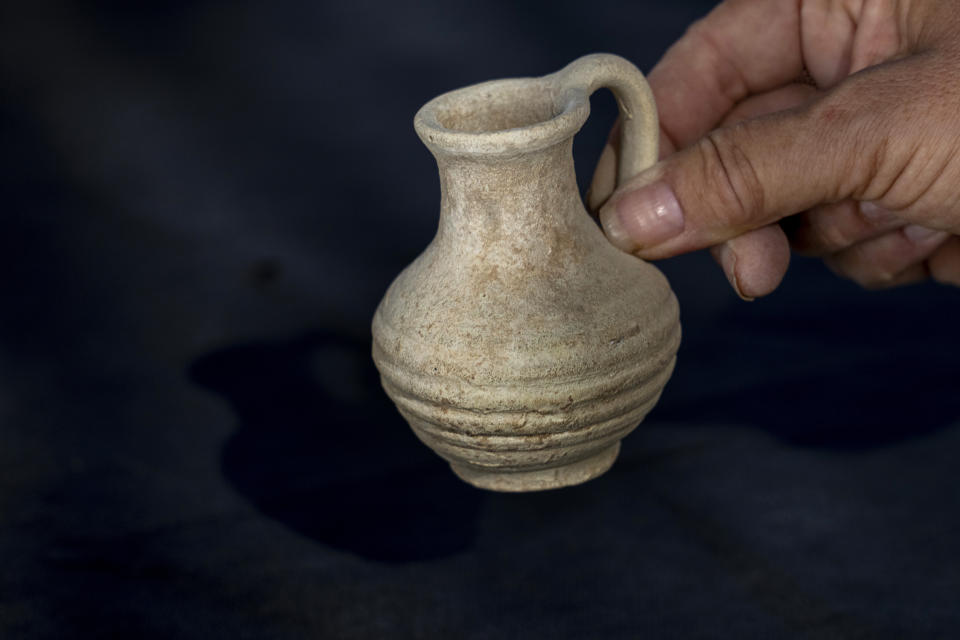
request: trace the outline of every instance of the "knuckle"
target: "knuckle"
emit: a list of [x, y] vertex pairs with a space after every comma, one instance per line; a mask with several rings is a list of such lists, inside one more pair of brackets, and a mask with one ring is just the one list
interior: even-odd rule
[[897, 274], [883, 269], [876, 269], [863, 274], [858, 282], [865, 288], [869, 290], [874, 290], [885, 289], [893, 286]]
[[864, 211], [857, 201], [848, 200], [839, 203], [818, 206], [806, 214], [807, 223], [805, 232], [813, 249], [821, 253], [831, 253], [843, 250], [865, 240], [881, 235], [885, 232], [902, 224], [892, 212], [873, 207]]
[[838, 251], [850, 246], [853, 242], [846, 232], [843, 227], [821, 217], [818, 217], [811, 221], [808, 233], [811, 235], [811, 243], [815, 249], [823, 252], [830, 253]]
[[882, 108], [867, 108], [856, 83], [845, 83], [834, 89], [829, 96], [811, 105], [807, 113], [812, 131], [823, 137], [822, 147], [835, 151], [820, 160], [829, 164], [831, 171], [838, 179], [832, 183], [829, 193], [824, 194], [828, 201], [837, 201], [852, 197], [858, 200], [867, 199], [868, 193], [876, 196], [889, 190], [889, 182], [895, 178], [895, 174], [891, 175], [892, 164], [888, 116]]
[[927, 262], [931, 278], [940, 284], [956, 286], [960, 286], [960, 238], [955, 237], [949, 244], [945, 245], [930, 258]]
[[851, 201], [849, 210], [852, 211], [852, 220], [860, 232], [869, 232], [884, 231], [895, 225], [899, 222], [899, 218], [894, 212], [880, 207], [870, 202], [861, 202]]
[[839, 275], [851, 280], [865, 289], [872, 290], [883, 289], [893, 280], [894, 274], [882, 270], [865, 267], [862, 265], [846, 265], [838, 271]]
[[900, 270], [894, 267], [890, 260], [874, 252], [864, 251], [862, 247], [856, 246], [851, 249], [857, 262], [857, 268], [862, 286], [868, 289], [882, 289], [890, 287], [898, 275]]
[[960, 285], [960, 281], [955, 282], [951, 276], [953, 275], [946, 270], [939, 268], [934, 264], [930, 264], [930, 276], [936, 283], [947, 285]]
[[718, 221], [734, 231], [743, 230], [756, 226], [756, 222], [764, 215], [764, 191], [756, 170], [749, 156], [738, 142], [736, 134], [739, 125], [728, 129], [716, 130], [704, 136], [697, 145], [703, 165], [705, 184], [710, 194], [702, 194], [706, 201], [712, 201]]
[[874, 256], [868, 255], [861, 246], [856, 245], [830, 258], [831, 268], [839, 275], [853, 281], [865, 289], [872, 290], [884, 289], [892, 286], [898, 274], [896, 270], [890, 268]]

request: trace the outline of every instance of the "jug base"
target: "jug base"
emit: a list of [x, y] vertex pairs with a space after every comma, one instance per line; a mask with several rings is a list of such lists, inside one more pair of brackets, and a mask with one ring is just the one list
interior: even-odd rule
[[612, 466], [618, 455], [620, 448], [620, 441], [592, 456], [562, 466], [526, 471], [485, 470], [480, 467], [451, 464], [453, 471], [462, 479], [475, 487], [504, 492], [518, 492], [537, 491], [558, 488], [580, 484], [602, 475]]

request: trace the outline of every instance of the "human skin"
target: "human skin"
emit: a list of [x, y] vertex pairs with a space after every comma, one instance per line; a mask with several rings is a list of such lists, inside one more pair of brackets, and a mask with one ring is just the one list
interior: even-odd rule
[[791, 250], [821, 257], [837, 273], [873, 289], [929, 279], [960, 286], [960, 2], [952, 0], [726, 0], [688, 30], [648, 75], [661, 117], [661, 162], [613, 190], [616, 171], [616, 134], [600, 157], [587, 202], [598, 214], [612, 244], [645, 259], [654, 260], [709, 247], [738, 294], [748, 299], [768, 294], [778, 286], [787, 269]]

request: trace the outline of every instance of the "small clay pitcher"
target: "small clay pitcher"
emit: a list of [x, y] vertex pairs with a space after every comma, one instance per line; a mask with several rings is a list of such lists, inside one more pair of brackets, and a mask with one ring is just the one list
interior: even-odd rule
[[531, 491], [577, 484], [602, 474], [618, 455], [620, 440], [634, 428], [655, 404], [673, 368], [680, 337], [677, 301], [664, 276], [653, 266], [614, 248], [585, 210], [578, 192], [572, 155], [572, 140], [589, 115], [589, 95], [601, 86], [612, 90], [618, 101], [622, 126], [619, 166], [622, 181], [656, 162], [659, 136], [654, 99], [641, 73], [631, 63], [614, 55], [596, 54], [580, 58], [559, 72], [539, 78], [497, 80], [459, 89], [431, 100], [415, 114], [415, 129], [440, 166], [441, 202], [438, 233], [426, 250], [393, 281], [373, 318], [373, 355], [385, 389], [420, 439], [448, 461], [459, 476], [475, 486], [502, 491]]

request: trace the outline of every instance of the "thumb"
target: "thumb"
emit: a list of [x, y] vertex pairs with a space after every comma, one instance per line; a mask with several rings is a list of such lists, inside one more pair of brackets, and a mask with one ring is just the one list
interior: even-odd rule
[[[835, 202], [849, 198], [865, 200], [896, 195], [892, 187], [923, 141], [904, 128], [903, 101], [889, 91], [893, 69], [877, 67], [850, 79], [819, 99], [799, 108], [773, 113], [712, 131], [690, 147], [672, 155], [620, 187], [600, 210], [600, 220], [610, 241], [619, 248], [650, 260], [715, 245], [822, 203]], [[878, 82], [889, 90], [877, 91]]]

